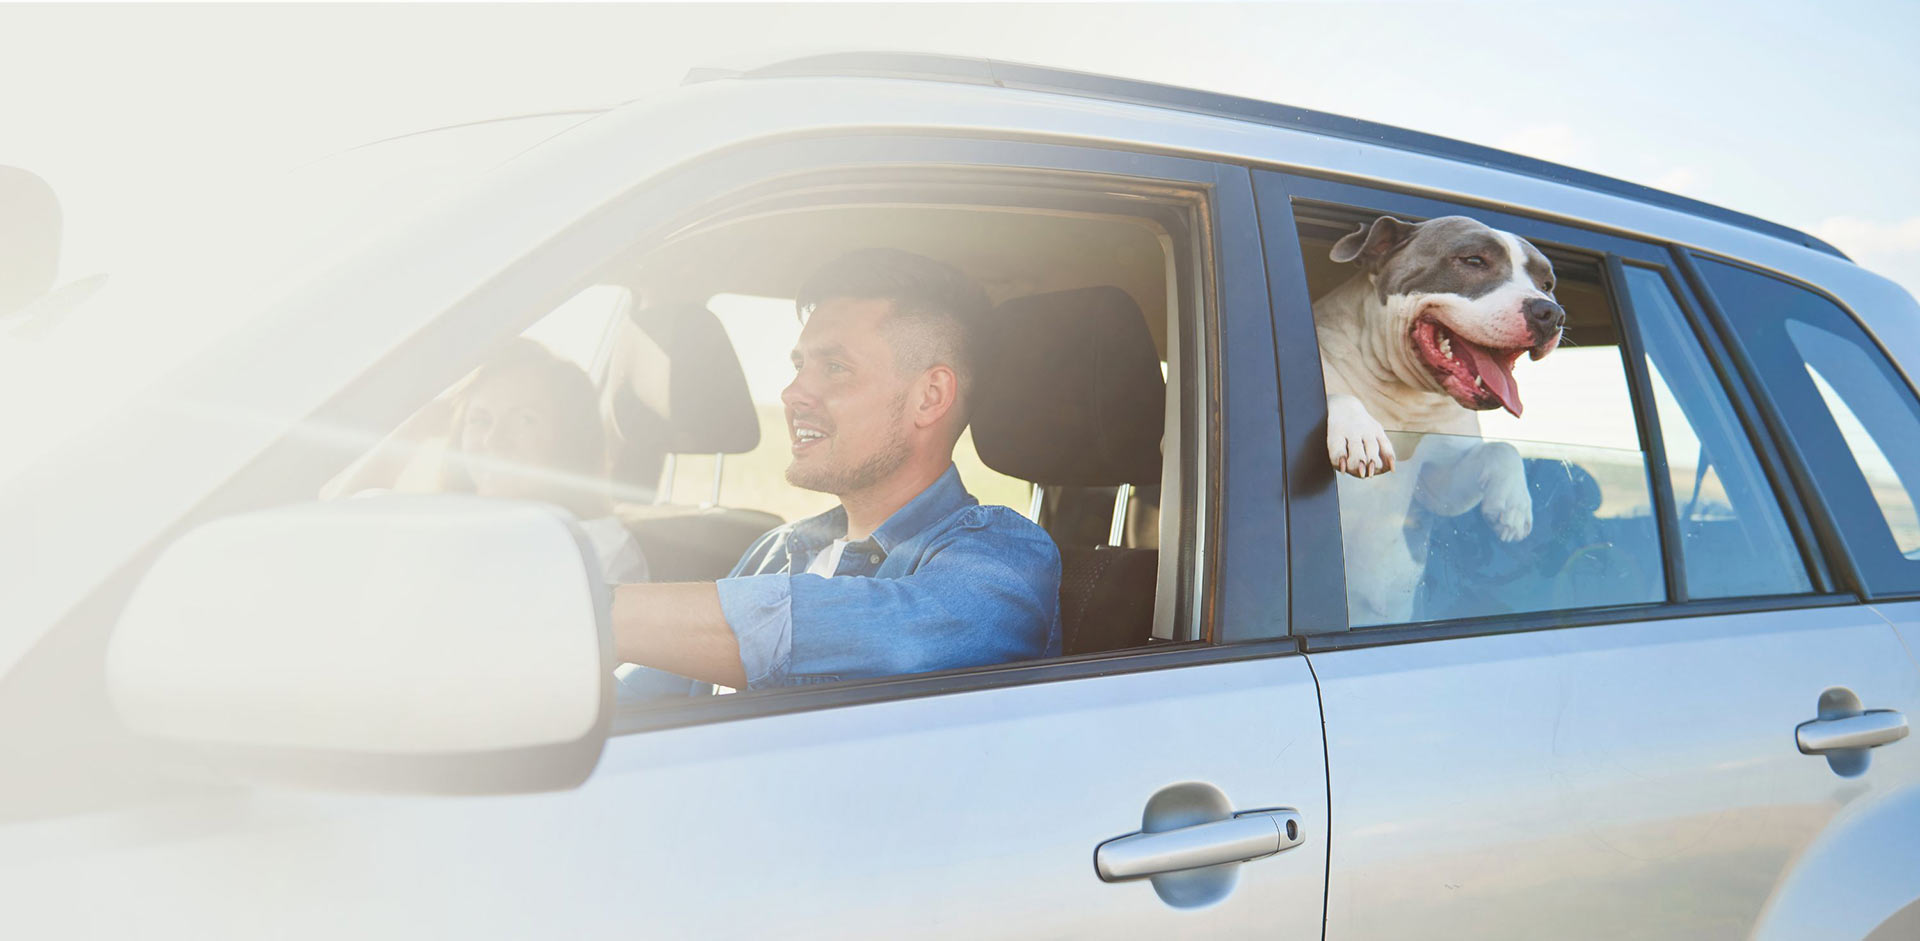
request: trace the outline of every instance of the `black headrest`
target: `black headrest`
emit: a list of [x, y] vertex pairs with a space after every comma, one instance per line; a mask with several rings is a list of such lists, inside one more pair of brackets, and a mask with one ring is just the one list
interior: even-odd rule
[[984, 463], [1002, 473], [1041, 484], [1077, 486], [1151, 485], [1160, 482], [1165, 385], [1153, 339], [1139, 307], [1126, 292], [1112, 285], [1035, 295], [1007, 301], [994, 310], [979, 338], [981, 370], [972, 417], [974, 444]]
[[633, 310], [628, 323], [622, 323], [611, 365], [607, 390], [608, 410], [623, 440], [659, 453], [744, 453], [756, 447], [761, 436], [758, 418], [737, 356], [719, 319], [700, 304], [684, 304]]

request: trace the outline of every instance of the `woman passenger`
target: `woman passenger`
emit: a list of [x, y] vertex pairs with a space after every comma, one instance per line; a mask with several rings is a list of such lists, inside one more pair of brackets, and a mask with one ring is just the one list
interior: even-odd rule
[[[422, 490], [472, 493], [486, 497], [540, 501], [561, 507], [575, 516], [599, 557], [603, 578], [610, 584], [647, 581], [647, 565], [637, 543], [613, 513], [608, 480], [608, 448], [595, 388], [583, 369], [531, 339], [519, 338], [416, 414], [323, 492], [323, 496], [364, 493], [372, 489]], [[430, 438], [445, 438], [445, 447], [437, 471], [419, 480], [413, 457]]]

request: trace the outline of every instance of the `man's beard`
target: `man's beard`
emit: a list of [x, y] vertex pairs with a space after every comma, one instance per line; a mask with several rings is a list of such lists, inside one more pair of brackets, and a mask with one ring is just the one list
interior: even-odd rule
[[[799, 461], [792, 462], [785, 471], [786, 482], [798, 488], [837, 495], [855, 493], [873, 486], [902, 467], [912, 454], [906, 433], [899, 422], [890, 426], [886, 439], [864, 460], [851, 468], [824, 466], [802, 467]], [[905, 398], [903, 393], [896, 404], [895, 414], [904, 410]]]

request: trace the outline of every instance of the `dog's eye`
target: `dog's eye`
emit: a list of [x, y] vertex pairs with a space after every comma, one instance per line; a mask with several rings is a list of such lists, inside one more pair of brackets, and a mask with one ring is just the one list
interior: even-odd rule
[[1483, 268], [1487, 267], [1487, 261], [1481, 256], [1477, 255], [1463, 256], [1460, 260], [1468, 266], [1478, 268]]

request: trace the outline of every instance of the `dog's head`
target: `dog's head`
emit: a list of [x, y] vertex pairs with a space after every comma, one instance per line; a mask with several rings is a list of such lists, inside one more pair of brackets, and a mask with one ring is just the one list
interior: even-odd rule
[[1405, 348], [1388, 350], [1388, 361], [1396, 367], [1406, 382], [1442, 391], [1468, 409], [1485, 410], [1504, 407], [1518, 417], [1522, 408], [1511, 368], [1523, 351], [1537, 361], [1552, 351], [1560, 340], [1566, 313], [1553, 297], [1554, 275], [1547, 257], [1525, 240], [1461, 215], [1412, 224], [1384, 216], [1337, 241], [1330, 254], [1334, 262], [1360, 262], [1374, 289], [1367, 306], [1368, 329], [1384, 331], [1383, 337]]

